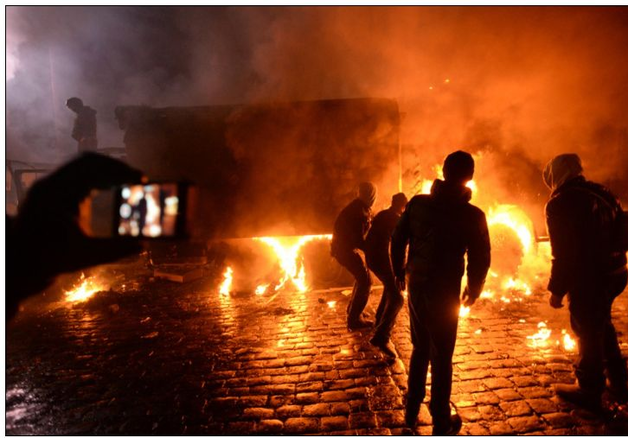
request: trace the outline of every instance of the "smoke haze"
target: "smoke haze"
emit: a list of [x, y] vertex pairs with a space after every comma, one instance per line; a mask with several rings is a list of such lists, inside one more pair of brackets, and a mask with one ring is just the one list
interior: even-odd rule
[[37, 161], [58, 161], [74, 153], [77, 145], [69, 136], [74, 115], [63, 105], [69, 96], [78, 96], [99, 112], [99, 147], [122, 147], [122, 133], [115, 122], [112, 110], [118, 105], [182, 106], [361, 97], [396, 98], [403, 115], [401, 137], [406, 178], [422, 174], [433, 179], [429, 169], [456, 148], [500, 155], [491, 161], [498, 175], [517, 184], [529, 180], [530, 190], [538, 193], [540, 182], [534, 173], [556, 153], [573, 152], [581, 154], [587, 175], [623, 191], [628, 167], [628, 9], [580, 7], [212, 7], [197, 8], [111, 7], [7, 7], [7, 158]]

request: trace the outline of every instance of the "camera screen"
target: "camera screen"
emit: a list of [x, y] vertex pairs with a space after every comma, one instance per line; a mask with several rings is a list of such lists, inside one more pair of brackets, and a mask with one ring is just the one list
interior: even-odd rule
[[150, 237], [175, 236], [176, 231], [176, 225], [179, 206], [179, 200], [178, 185], [173, 183], [166, 184], [155, 184], [122, 186], [120, 194], [118, 235]]

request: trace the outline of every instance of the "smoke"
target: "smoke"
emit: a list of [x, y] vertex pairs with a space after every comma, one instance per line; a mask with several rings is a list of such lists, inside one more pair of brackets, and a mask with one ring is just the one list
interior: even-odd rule
[[429, 169], [451, 151], [461, 149], [498, 155], [491, 170], [501, 180], [527, 185], [528, 193], [543, 190], [531, 169], [539, 170], [553, 155], [566, 152], [580, 153], [588, 177], [612, 184], [616, 190], [625, 190], [628, 165], [628, 57], [628, 12], [625, 8], [559, 7], [386, 7], [322, 7], [260, 8], [248, 7], [162, 8], [110, 7], [7, 7], [7, 150], [9, 158], [57, 160], [74, 152], [76, 146], [69, 136], [73, 115], [63, 106], [66, 98], [75, 95], [99, 111], [100, 147], [122, 147], [121, 134], [113, 118], [113, 107], [125, 104], [144, 104], [157, 106], [229, 104], [253, 102], [363, 97], [396, 98], [403, 116], [401, 138], [406, 170], [420, 169], [430, 178]]

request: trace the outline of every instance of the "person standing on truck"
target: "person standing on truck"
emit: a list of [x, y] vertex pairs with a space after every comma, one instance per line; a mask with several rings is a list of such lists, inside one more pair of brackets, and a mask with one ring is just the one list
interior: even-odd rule
[[377, 277], [382, 283], [384, 287], [380, 303], [376, 311], [375, 334], [369, 342], [380, 350], [386, 355], [393, 358], [397, 357], [395, 346], [390, 340], [392, 329], [403, 304], [404, 299], [396, 284], [390, 258], [390, 244], [391, 236], [408, 201], [405, 193], [398, 193], [393, 196], [390, 208], [380, 211], [374, 218], [365, 243], [365, 251], [367, 266]]
[[620, 403], [628, 401], [628, 374], [611, 317], [611, 310], [614, 299], [625, 289], [628, 280], [625, 234], [623, 219], [624, 213], [618, 200], [605, 186], [584, 179], [580, 158], [575, 154], [561, 154], [552, 159], [544, 169], [543, 179], [552, 192], [545, 211], [553, 258], [548, 289], [551, 293], [550, 304], [553, 308], [561, 308], [564, 295], [568, 295], [571, 326], [578, 339], [579, 359], [575, 368], [577, 384], [573, 385], [560, 384], [555, 387], [557, 396], [590, 409], [599, 409], [606, 384], [605, 370], [610, 384], [609, 390]]
[[66, 106], [77, 115], [74, 124], [72, 132], [72, 138], [78, 142], [78, 152], [95, 152], [97, 149], [97, 129], [96, 110], [83, 104], [82, 100], [76, 97], [71, 97], [66, 102]]
[[[475, 302], [481, 293], [490, 264], [490, 239], [485, 214], [478, 208], [469, 203], [473, 192], [464, 185], [473, 178], [474, 170], [474, 161], [471, 155], [463, 151], [457, 151], [447, 156], [443, 168], [444, 180], [435, 179], [429, 195], [417, 195], [410, 200], [393, 233], [391, 243], [391, 259], [399, 289], [405, 289], [407, 271], [411, 337], [413, 348], [410, 363], [405, 419], [407, 426], [413, 428], [416, 424], [420, 406], [426, 394], [426, 381], [428, 366], [431, 362], [431, 400], [429, 406], [433, 421], [433, 435], [454, 435], [460, 430], [462, 423], [459, 415], [451, 415], [450, 402], [452, 383], [452, 359], [456, 341], [460, 301], [461, 281], [465, 266], [465, 253], [467, 257], [467, 285], [462, 295], [464, 305], [469, 306]], [[406, 249], [409, 244], [409, 249], [406, 263]]]
[[359, 184], [357, 197], [346, 206], [339, 214], [335, 222], [331, 246], [331, 255], [354, 276], [355, 282], [347, 310], [347, 321], [349, 330], [354, 330], [369, 327], [374, 324], [361, 315], [367, 304], [371, 289], [372, 282], [369, 271], [360, 253], [365, 250], [365, 237], [370, 227], [371, 217], [371, 208], [376, 200], [377, 192], [376, 186], [370, 182], [364, 182]]

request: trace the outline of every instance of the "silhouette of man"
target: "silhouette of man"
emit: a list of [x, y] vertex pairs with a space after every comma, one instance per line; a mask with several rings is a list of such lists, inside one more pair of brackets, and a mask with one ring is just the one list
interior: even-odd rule
[[[410, 363], [405, 421], [409, 427], [415, 427], [420, 406], [424, 398], [428, 364], [431, 363], [432, 379], [430, 409], [433, 420], [433, 435], [457, 434], [462, 424], [459, 415], [450, 415], [450, 398], [452, 382], [452, 358], [456, 340], [459, 309], [461, 280], [464, 272], [464, 257], [467, 253], [467, 286], [463, 293], [464, 305], [471, 306], [480, 295], [490, 264], [490, 242], [485, 215], [481, 210], [469, 203], [472, 193], [465, 185], [474, 175], [474, 161], [471, 155], [461, 150], [447, 156], [443, 166], [444, 180], [434, 180], [430, 195], [417, 195], [410, 200], [393, 233], [391, 244], [391, 254], [393, 267], [400, 290], [405, 289], [406, 272], [409, 292], [408, 296], [413, 350]], [[409, 253], [406, 267], [406, 249], [409, 243]]]
[[372, 326], [372, 322], [365, 319], [362, 313], [368, 301], [372, 282], [369, 271], [359, 252], [365, 250], [365, 237], [370, 227], [371, 213], [371, 208], [376, 199], [377, 191], [376, 186], [369, 182], [364, 182], [359, 184], [357, 197], [346, 206], [339, 214], [335, 222], [331, 246], [331, 255], [354, 276], [355, 282], [348, 306], [347, 311], [348, 328], [352, 330], [364, 328]]
[[96, 111], [90, 107], [83, 104], [82, 100], [76, 97], [72, 97], [66, 101], [66, 105], [69, 109], [77, 114], [72, 131], [72, 138], [78, 142], [78, 151], [79, 153], [91, 151], [91, 152], [95, 152], [97, 148], [97, 130]]
[[381, 211], [374, 217], [365, 242], [365, 252], [367, 265], [383, 284], [384, 288], [381, 300], [376, 313], [375, 332], [370, 342], [388, 356], [393, 358], [397, 356], [396, 349], [390, 339], [392, 329], [403, 304], [403, 296], [397, 286], [390, 261], [390, 242], [392, 233], [408, 201], [404, 193], [398, 193], [393, 196], [390, 208]]
[[577, 385], [557, 385], [555, 389], [558, 395], [567, 400], [595, 410], [601, 406], [601, 397], [606, 385], [604, 373], [605, 367], [610, 383], [610, 392], [623, 402], [628, 401], [628, 375], [625, 361], [622, 357], [615, 329], [611, 320], [611, 309], [613, 301], [624, 289], [627, 283], [626, 248], [622, 248], [617, 234], [623, 212], [617, 198], [604, 186], [584, 179], [580, 158], [575, 154], [565, 154], [557, 156], [548, 163], [543, 172], [543, 179], [552, 192], [545, 210], [553, 257], [551, 273], [548, 289], [551, 293], [550, 305], [555, 308], [561, 308], [564, 295], [568, 295], [571, 326], [578, 339], [579, 359], [575, 367]]

